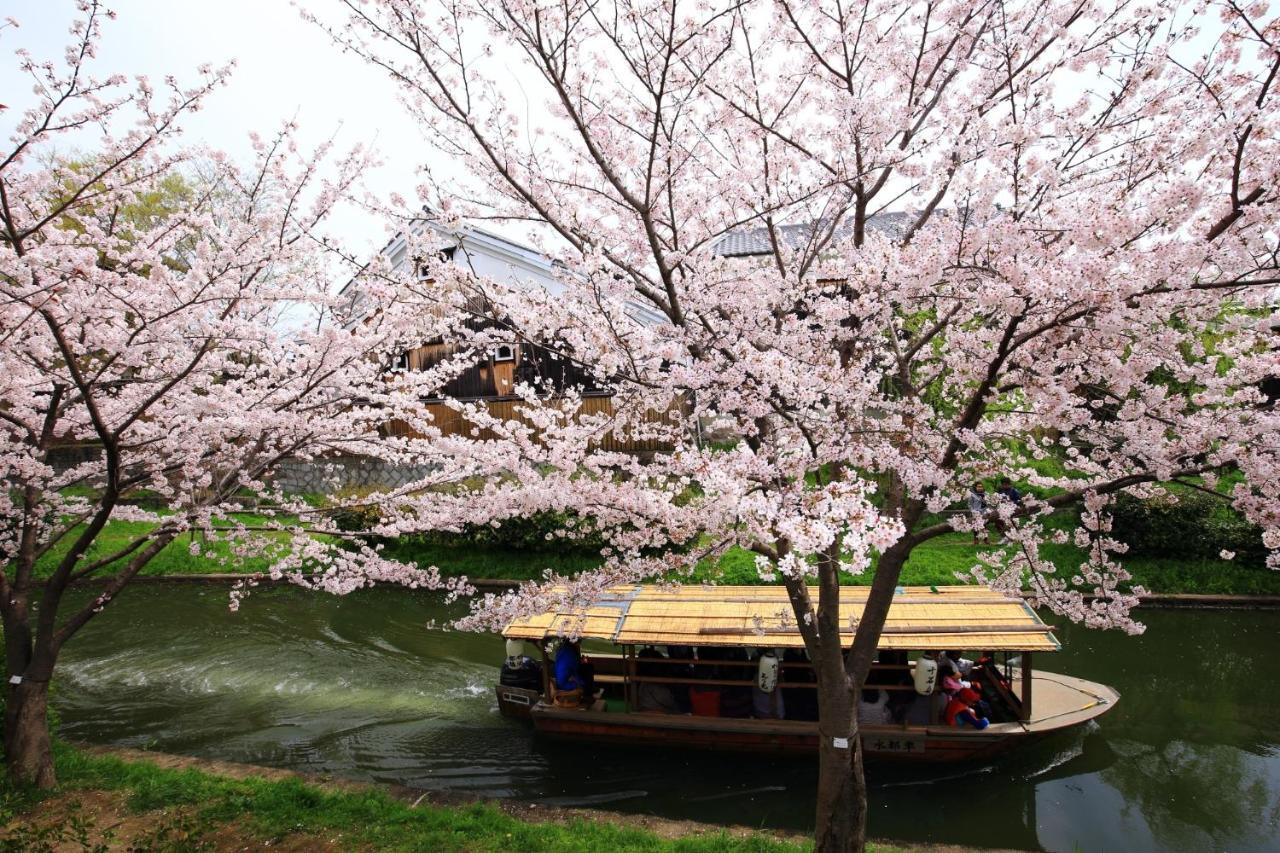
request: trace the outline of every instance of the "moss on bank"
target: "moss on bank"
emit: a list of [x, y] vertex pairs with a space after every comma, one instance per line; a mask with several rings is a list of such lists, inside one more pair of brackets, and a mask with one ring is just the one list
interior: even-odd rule
[[[60, 744], [56, 750], [60, 789], [44, 793], [0, 787], [0, 849], [98, 849], [102, 843], [139, 850], [225, 850], [267, 845], [288, 850], [333, 849], [480, 851], [680, 851], [684, 853], [790, 853], [811, 849], [811, 845], [758, 832], [710, 828], [677, 838], [628, 825], [624, 819], [602, 812], [585, 819], [579, 814], [550, 815], [550, 820], [525, 821], [490, 803], [449, 806], [412, 803], [370, 786], [317, 784], [274, 771], [271, 778], [220, 775], [199, 769], [162, 767], [147, 761], [127, 761]], [[876, 853], [889, 853], [900, 848], [872, 845]]]

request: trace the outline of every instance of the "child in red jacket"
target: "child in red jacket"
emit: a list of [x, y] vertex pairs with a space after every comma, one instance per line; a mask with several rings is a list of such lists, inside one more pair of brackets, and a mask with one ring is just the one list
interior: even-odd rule
[[956, 692], [946, 706], [943, 716], [945, 723], [950, 726], [969, 725], [979, 730], [985, 729], [989, 724], [989, 720], [979, 714], [974, 706], [981, 698], [980, 694], [971, 688], [966, 687]]

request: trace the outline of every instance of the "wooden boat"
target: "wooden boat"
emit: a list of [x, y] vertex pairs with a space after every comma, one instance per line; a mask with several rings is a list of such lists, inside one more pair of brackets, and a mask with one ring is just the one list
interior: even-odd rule
[[[816, 719], [730, 717], [640, 711], [639, 697], [644, 684], [661, 684], [670, 689], [749, 691], [756, 684], [757, 662], [745, 658], [744, 650], [775, 649], [782, 653], [778, 689], [791, 695], [814, 690], [811, 666], [798, 651], [804, 648], [782, 587], [616, 587], [586, 610], [543, 613], [508, 625], [502, 634], [509, 640], [531, 641], [541, 654], [541, 683], [535, 687], [497, 686], [498, 707], [505, 716], [530, 719], [537, 732], [550, 737], [619, 744], [672, 746], [773, 753], [816, 752], [818, 730]], [[940, 762], [985, 760], [1012, 748], [1082, 724], [1114, 707], [1119, 694], [1108, 686], [1033, 668], [1032, 656], [1061, 649], [1052, 631], [1024, 601], [979, 587], [899, 587], [880, 640], [880, 655], [869, 679], [907, 709], [901, 722], [863, 723], [859, 728], [867, 758]], [[944, 724], [940, 694], [919, 696], [910, 678], [923, 655], [948, 649], [973, 649], [983, 653], [978, 680], [993, 711], [986, 729]], [[599, 695], [574, 708], [556, 704], [550, 649], [564, 635], [609, 644], [611, 652], [586, 651], [595, 669]], [[840, 592], [842, 613], [860, 613], [868, 592], [864, 587], [843, 587]], [[655, 658], [658, 647], [699, 650], [697, 660]], [[844, 638], [846, 647], [854, 634], [850, 627]]]

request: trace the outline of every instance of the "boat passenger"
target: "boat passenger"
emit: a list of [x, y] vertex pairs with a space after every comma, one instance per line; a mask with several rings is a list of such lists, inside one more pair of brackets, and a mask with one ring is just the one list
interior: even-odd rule
[[959, 650], [947, 651], [938, 658], [940, 673], [952, 673], [964, 679], [969, 676], [974, 667], [974, 661], [964, 658]]
[[785, 698], [781, 689], [776, 689], [771, 692], [762, 691], [757, 687], [752, 688], [752, 715], [759, 719], [786, 719], [786, 713]]
[[582, 657], [578, 640], [564, 639], [557, 650], [555, 661], [555, 684], [557, 691], [570, 694], [575, 691], [580, 691], [581, 700], [589, 701], [594, 698], [594, 668], [590, 661]]
[[[697, 677], [696, 667], [690, 662], [695, 659], [693, 647], [680, 645], [668, 645], [666, 649], [669, 663], [667, 667], [669, 675], [675, 678], [690, 679]], [[689, 684], [671, 684], [670, 688], [672, 695], [680, 709], [680, 713], [690, 713], [692, 709], [689, 697]]]
[[[789, 719], [795, 720], [814, 721], [818, 720], [817, 690], [810, 687], [788, 687], [781, 690]], [[784, 653], [781, 680], [791, 683], [813, 684], [817, 681], [812, 667], [790, 665], [808, 662], [807, 652], [800, 648], [789, 648]]]
[[866, 685], [890, 688], [899, 687], [913, 689], [889, 689], [885, 691], [889, 696], [887, 703], [888, 712], [893, 722], [902, 723], [909, 709], [915, 700], [911, 671], [907, 669], [909, 658], [907, 652], [899, 650], [883, 650], [878, 653], [877, 660], [879, 666], [873, 667], [866, 681]]
[[963, 688], [948, 703], [943, 715], [944, 722], [950, 726], [957, 726], [968, 725], [980, 730], [987, 728], [989, 724], [988, 718], [981, 715], [976, 706], [981, 700], [980, 694], [970, 688]]
[[685, 645], [667, 645], [667, 658], [670, 662], [668, 668], [672, 677], [686, 678], [695, 677], [695, 668], [690, 662], [694, 660], [695, 656], [693, 647]]
[[[712, 685], [691, 685], [689, 691], [691, 711], [696, 716], [720, 717], [721, 692], [720, 687]], [[714, 647], [695, 647], [695, 659], [700, 662], [718, 660], [718, 649]], [[717, 678], [717, 667], [706, 665], [694, 666], [695, 677], [708, 680]]]
[[[735, 718], [750, 718], [753, 708], [752, 697], [752, 688], [746, 684], [724, 686], [721, 695], [721, 716]], [[724, 666], [716, 668], [720, 671], [719, 677], [724, 680], [745, 681], [754, 675], [753, 671], [741, 666]], [[747, 649], [738, 647], [724, 647], [720, 660], [732, 663], [749, 663], [749, 657]]]
[[958, 678], [953, 674], [949, 673], [941, 676], [938, 682], [938, 691], [948, 698], [955, 696], [961, 690], [971, 686], [969, 682], [963, 681]]
[[861, 690], [861, 697], [858, 707], [858, 719], [860, 724], [887, 725], [893, 722], [889, 709], [889, 691], [873, 688]]
[[[674, 714], [683, 713], [675, 699], [669, 686], [660, 682], [640, 681], [637, 690], [637, 704], [639, 712], [650, 713]], [[657, 649], [651, 646], [646, 646], [636, 655], [640, 660], [637, 665], [637, 674], [643, 678], [660, 678], [666, 675], [663, 665], [665, 658]]]
[[[703, 666], [700, 674], [709, 680], [724, 681], [743, 681], [742, 685], [723, 685], [705, 688], [698, 686], [691, 689], [691, 700], [695, 705], [694, 714], [707, 714], [711, 709], [712, 700], [708, 691], [714, 689], [718, 695], [715, 700], [716, 716], [746, 718], [751, 716], [752, 706], [751, 689], [745, 682], [749, 675], [748, 668], [732, 664], [747, 662], [748, 656], [745, 649], [738, 647], [725, 647], [711, 646], [698, 648], [698, 658], [703, 661], [725, 662], [720, 665]], [[697, 705], [701, 701], [704, 710], [698, 710]]]

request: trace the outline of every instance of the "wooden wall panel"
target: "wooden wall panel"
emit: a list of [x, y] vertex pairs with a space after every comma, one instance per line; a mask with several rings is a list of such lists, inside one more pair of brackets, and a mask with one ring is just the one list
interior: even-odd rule
[[[458, 435], [470, 437], [473, 426], [457, 412], [442, 403], [427, 403], [437, 425], [445, 435]], [[621, 452], [658, 452], [672, 450], [670, 445], [656, 440], [619, 437], [610, 432], [604, 436], [601, 446], [605, 450]], [[488, 400], [483, 403], [490, 414], [504, 420], [523, 420], [520, 415], [521, 400], [513, 399]], [[607, 395], [584, 397], [580, 411], [583, 415], [602, 414], [611, 414], [613, 410], [611, 397]], [[385, 433], [390, 436], [404, 436], [413, 434], [406, 423], [393, 419], [385, 425]], [[682, 411], [688, 412], [689, 408], [685, 400], [675, 401], [667, 412], [655, 412], [650, 415], [655, 420], [663, 420]], [[477, 437], [481, 439], [490, 439], [494, 437], [490, 431], [482, 429]]]

